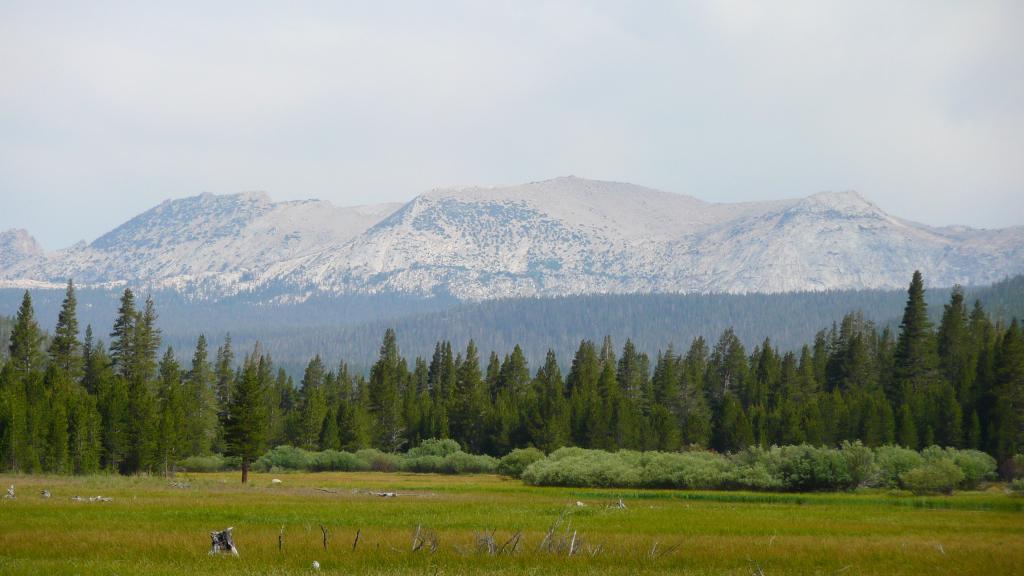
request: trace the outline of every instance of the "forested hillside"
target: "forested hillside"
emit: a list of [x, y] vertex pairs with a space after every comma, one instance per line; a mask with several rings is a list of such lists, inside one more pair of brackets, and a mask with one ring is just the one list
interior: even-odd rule
[[9, 338], [10, 356], [0, 371], [0, 465], [4, 470], [82, 473], [105, 469], [126, 473], [172, 469], [183, 458], [220, 452], [240, 457], [244, 468], [270, 446], [284, 443], [308, 449], [356, 450], [371, 447], [390, 452], [417, 445], [427, 438], [452, 438], [473, 453], [499, 454], [530, 445], [549, 451], [561, 446], [614, 449], [677, 450], [696, 445], [730, 453], [751, 445], [796, 444], [834, 445], [856, 439], [871, 447], [895, 443], [910, 448], [937, 445], [983, 449], [1004, 462], [1024, 448], [1024, 334], [1018, 322], [994, 322], [980, 303], [969, 305], [962, 291], [953, 290], [936, 326], [930, 319], [922, 277], [914, 273], [897, 330], [881, 328], [860, 313], [850, 313], [794, 351], [780, 350], [769, 337], [751, 349], [728, 329], [713, 341], [697, 338], [683, 347], [663, 346], [656, 355], [648, 355], [627, 339], [619, 350], [610, 339], [581, 341], [570, 363], [562, 364], [552, 350], [541, 363], [530, 363], [518, 345], [490, 352], [470, 342], [435, 341], [430, 356], [403, 357], [395, 331], [388, 328], [368, 376], [314, 355], [297, 384], [259, 345], [239, 354], [228, 338], [214, 352], [204, 336], [198, 336], [190, 362], [181, 363], [172, 348], [163, 349], [154, 300], [139, 305], [130, 289], [124, 290], [107, 345], [88, 327], [80, 341], [76, 293], [70, 282], [53, 335], [48, 342], [36, 321], [31, 296], [26, 292]]
[[[618, 346], [629, 337], [637, 348], [652, 355], [670, 343], [683, 347], [699, 335], [709, 340], [729, 327], [748, 349], [768, 337], [783, 351], [795, 350], [850, 311], [859, 311], [878, 326], [896, 328], [902, 313], [906, 292], [873, 290], [737, 295], [597, 295], [556, 298], [527, 298], [460, 304], [453, 299], [441, 297], [426, 299], [389, 295], [310, 298], [302, 303], [268, 304], [239, 297], [217, 301], [192, 301], [170, 291], [151, 294], [160, 305], [163, 342], [180, 351], [192, 348], [199, 332], [219, 341], [230, 333], [238, 349], [249, 349], [258, 341], [289, 374], [298, 378], [308, 358], [317, 353], [332, 363], [344, 358], [355, 371], [366, 371], [376, 358], [380, 336], [387, 328], [395, 328], [400, 348], [410, 357], [431, 355], [434, 341], [466, 342], [473, 338], [482, 350], [507, 350], [517, 343], [534, 366], [543, 361], [548, 349], [554, 349], [560, 362], [568, 362], [581, 340], [609, 335]], [[1024, 317], [1024, 275], [988, 287], [966, 288], [966, 302], [980, 299], [993, 320], [1007, 322], [1013, 317]], [[110, 326], [117, 316], [120, 294], [109, 290], [84, 289], [77, 292], [81, 325]], [[33, 301], [42, 326], [54, 325], [64, 297], [63, 291], [33, 290]], [[946, 287], [926, 291], [932, 321], [937, 322], [951, 291]], [[0, 314], [13, 315], [19, 307], [23, 291], [0, 290]]]

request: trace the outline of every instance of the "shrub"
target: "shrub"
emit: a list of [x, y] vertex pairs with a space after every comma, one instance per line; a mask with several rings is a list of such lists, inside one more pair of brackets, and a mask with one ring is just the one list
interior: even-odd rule
[[407, 452], [407, 456], [411, 458], [416, 458], [424, 456], [438, 456], [443, 457], [461, 451], [461, 448], [457, 441], [450, 439], [438, 439], [432, 438], [423, 441], [417, 446], [411, 449]]
[[946, 450], [949, 457], [964, 475], [964, 479], [960, 484], [961, 488], [970, 489], [975, 488], [981, 481], [995, 478], [997, 469], [997, 462], [993, 457], [983, 452], [975, 450], [958, 450], [950, 448]]
[[274, 470], [310, 470], [312, 466], [315, 453], [291, 446], [284, 445], [278, 446], [268, 451], [255, 462], [253, 464], [252, 468], [256, 471], [264, 472]]
[[184, 471], [191, 472], [213, 472], [226, 470], [231, 468], [232, 460], [218, 454], [206, 456], [193, 456], [186, 458], [178, 463], [178, 468]]
[[311, 469], [315, 471], [360, 471], [369, 469], [368, 464], [360, 459], [355, 455], [349, 452], [329, 450], [313, 454], [311, 465]]
[[849, 472], [846, 460], [838, 450], [826, 448], [817, 448], [806, 444], [797, 446], [787, 446], [771, 449], [778, 454], [778, 477], [785, 489], [797, 491], [812, 491], [850, 489], [856, 486], [856, 482]]
[[722, 487], [729, 487], [742, 489], [772, 491], [785, 488], [783, 481], [775, 475], [765, 462], [756, 462], [738, 465], [730, 475], [729, 484]]
[[709, 489], [722, 486], [729, 478], [730, 463], [726, 457], [710, 452], [689, 452], [680, 454], [656, 452], [648, 452], [640, 455], [639, 462], [641, 466], [640, 482], [643, 487], [665, 487], [699, 489]]
[[1005, 478], [1011, 481], [1017, 479], [1024, 478], [1024, 454], [1017, 454], [1005, 461], [1002, 467], [1001, 472]]
[[442, 471], [449, 474], [482, 473], [487, 473], [494, 472], [498, 465], [498, 459], [488, 455], [474, 455], [458, 451], [447, 455], [444, 459], [444, 467]]
[[531, 464], [546, 457], [541, 450], [530, 446], [529, 448], [515, 449], [500, 459], [497, 469], [498, 473], [507, 476], [514, 478], [520, 478], [524, 470]]
[[376, 449], [363, 449], [355, 453], [355, 456], [364, 463], [367, 469], [382, 472], [391, 472], [399, 470], [402, 465], [402, 456], [395, 454], [382, 452]]
[[437, 455], [426, 455], [417, 457], [408, 457], [403, 460], [401, 466], [404, 471], [420, 473], [442, 473], [445, 466], [445, 458]]
[[878, 475], [878, 467], [875, 460], [875, 455], [870, 448], [866, 447], [859, 440], [852, 443], [844, 441], [841, 447], [841, 455], [846, 464], [846, 468], [853, 488], [871, 484]]
[[927, 457], [925, 463], [901, 475], [901, 484], [915, 494], [952, 494], [955, 487], [964, 480], [964, 474], [950, 458], [928, 460]]
[[1017, 496], [1024, 496], [1024, 478], [1019, 478], [1012, 481], [1010, 484], [1011, 493]]
[[898, 488], [902, 486], [901, 481], [902, 475], [924, 463], [924, 458], [916, 451], [896, 446], [889, 446], [878, 447], [875, 451], [875, 461], [877, 468], [876, 484], [889, 488]]
[[577, 448], [562, 448], [554, 452], [546, 458], [535, 462], [526, 468], [522, 475], [523, 480], [529, 484], [544, 485], [591, 487], [634, 487], [640, 485], [639, 467], [628, 464], [629, 452], [610, 453], [598, 450], [588, 450]]

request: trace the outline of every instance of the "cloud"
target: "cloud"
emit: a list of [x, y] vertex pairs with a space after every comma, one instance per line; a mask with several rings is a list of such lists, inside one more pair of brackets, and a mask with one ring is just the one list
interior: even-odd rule
[[768, 4], [730, 1], [713, 3], [509, 2], [392, 3], [371, 5], [183, 2], [159, 7], [127, 3], [5, 3], [0, 12], [0, 227], [29, 227], [50, 249], [95, 236], [166, 197], [264, 188], [278, 199], [320, 197], [342, 204], [403, 200], [431, 187], [460, 183], [513, 183], [569, 174], [628, 181], [720, 201], [792, 197], [829, 189], [856, 189], [896, 215], [927, 222], [999, 226], [1024, 223], [1024, 173], [1018, 159], [1024, 143], [1024, 42], [1015, 29], [1024, 12], [1021, 3], [854, 3], [798, 1]]

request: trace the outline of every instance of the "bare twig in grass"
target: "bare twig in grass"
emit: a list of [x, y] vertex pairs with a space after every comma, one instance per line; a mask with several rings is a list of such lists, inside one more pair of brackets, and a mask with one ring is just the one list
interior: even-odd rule
[[352, 546], [353, 553], [356, 549], [359, 542], [361, 533], [361, 529], [357, 529], [357, 530]]
[[283, 524], [280, 528], [278, 538], [278, 547], [279, 553], [283, 551], [284, 533], [284, 526]]
[[568, 511], [564, 511], [556, 518], [547, 531], [539, 546], [539, 551], [552, 551], [552, 547], [554, 543], [554, 534], [563, 521]]
[[418, 524], [412, 542], [412, 552], [416, 552], [425, 549], [432, 553], [436, 552], [439, 546], [437, 534], [430, 530], [423, 530], [421, 526]]
[[324, 488], [317, 488], [317, 490], [323, 492], [332, 494], [336, 494], [339, 493], [335, 490], [332, 490]]
[[321, 524], [320, 527], [322, 533], [323, 541], [323, 547], [325, 551], [328, 549], [329, 539], [329, 531], [325, 526]]
[[[498, 555], [503, 554], [507, 548], [509, 554], [514, 554], [518, 546], [521, 539], [522, 533], [521, 531], [517, 531], [513, 536], [502, 545], [498, 551]], [[508, 547], [511, 545], [511, 548]]]
[[485, 553], [492, 556], [496, 554], [497, 546], [494, 538], [495, 530], [488, 531], [484, 530], [483, 532], [475, 533], [476, 545], [476, 551], [479, 553]]
[[624, 501], [620, 498], [616, 503], [607, 505], [606, 507], [607, 509], [622, 510], [626, 510], [627, 507]]

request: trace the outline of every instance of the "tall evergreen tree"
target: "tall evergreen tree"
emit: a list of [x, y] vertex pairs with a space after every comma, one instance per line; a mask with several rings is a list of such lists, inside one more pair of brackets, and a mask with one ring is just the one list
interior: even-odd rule
[[226, 410], [223, 424], [227, 453], [240, 458], [242, 473], [241, 480], [243, 484], [247, 483], [249, 469], [252, 462], [261, 455], [265, 448], [266, 434], [266, 387], [260, 376], [258, 348], [246, 358], [237, 380], [232, 388], [232, 394]]
[[569, 417], [561, 374], [554, 351], [549, 349], [544, 364], [538, 371], [533, 383], [531, 406], [528, 416], [528, 426], [535, 445], [547, 453], [567, 444], [569, 440]]
[[218, 420], [218, 408], [214, 385], [214, 374], [208, 358], [208, 345], [205, 335], [200, 334], [197, 340], [191, 363], [191, 367], [187, 374], [184, 395], [188, 414], [186, 430], [186, 450], [188, 455], [205, 455], [210, 453], [217, 434]]
[[374, 446], [386, 451], [394, 452], [400, 449], [405, 442], [404, 436], [405, 430], [401, 415], [401, 398], [399, 390], [407, 371], [404, 359], [400, 358], [395, 331], [389, 328], [385, 333], [378, 360], [371, 369], [369, 385], [369, 408], [372, 419], [372, 433]]
[[76, 381], [81, 375], [81, 343], [78, 337], [79, 330], [76, 310], [77, 302], [73, 283], [70, 279], [67, 285], [65, 298], [62, 304], [54, 334], [49, 347], [50, 361], [71, 379]]

